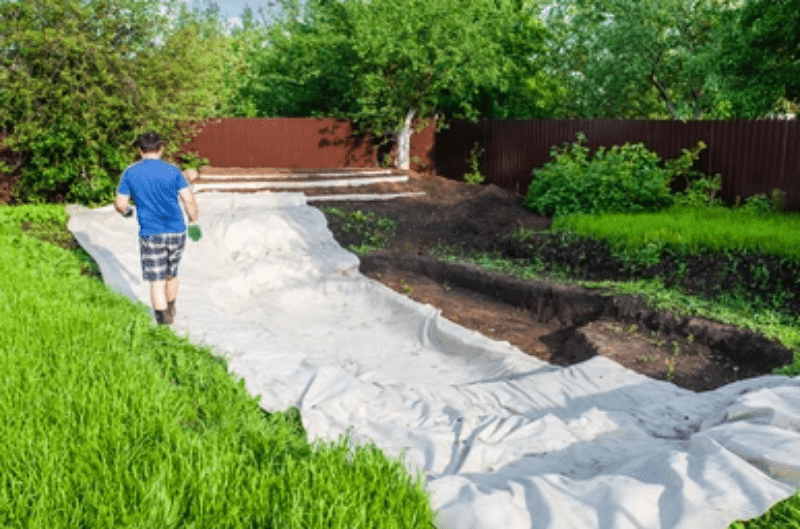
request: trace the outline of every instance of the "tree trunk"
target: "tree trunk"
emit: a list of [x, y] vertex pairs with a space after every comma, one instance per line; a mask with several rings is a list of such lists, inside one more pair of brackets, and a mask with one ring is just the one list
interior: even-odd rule
[[650, 79], [652, 83], [657, 89], [661, 97], [665, 104], [667, 110], [674, 120], [678, 120], [680, 119], [668, 93], [658, 79], [655, 71], [652, 71], [650, 75]]
[[412, 132], [412, 123], [415, 112], [415, 108], [408, 111], [403, 128], [398, 137], [398, 144], [396, 164], [396, 168], [406, 170], [410, 169], [410, 143]]

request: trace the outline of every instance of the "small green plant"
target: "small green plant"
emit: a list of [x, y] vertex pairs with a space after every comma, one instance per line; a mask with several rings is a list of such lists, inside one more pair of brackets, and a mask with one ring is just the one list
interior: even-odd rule
[[672, 342], [673, 352], [673, 356], [677, 356], [680, 354], [681, 350], [680, 345], [678, 341], [674, 341]]
[[464, 181], [472, 185], [477, 185], [485, 181], [485, 176], [480, 171], [480, 157], [483, 155], [484, 151], [480, 146], [478, 142], [475, 142], [470, 152], [468, 162], [472, 171], [464, 174], [463, 177]]
[[509, 236], [511, 239], [516, 240], [523, 242], [527, 241], [533, 238], [536, 232], [536, 230], [529, 228], [520, 225], [520, 226], [515, 227], [511, 234]]
[[638, 331], [638, 327], [636, 324], [632, 324], [629, 328], [628, 331], [630, 334], [634, 334]]
[[691, 333], [689, 333], [687, 337], [687, 343], [691, 344], [693, 343], [695, 338], [693, 334]]
[[638, 361], [642, 363], [646, 363], [653, 362], [656, 358], [652, 355], [644, 355], [640, 357], [639, 357]]
[[668, 368], [666, 376], [666, 380], [670, 382], [674, 380], [675, 374], [675, 366], [674, 361], [670, 360], [667, 363]]
[[401, 286], [401, 290], [408, 296], [412, 296], [414, 291], [413, 286], [407, 283], [405, 279], [402, 279], [400, 284]]
[[388, 168], [392, 166], [393, 162], [392, 156], [388, 153], [386, 153], [383, 158], [384, 159], [380, 162], [380, 166], [384, 168]]

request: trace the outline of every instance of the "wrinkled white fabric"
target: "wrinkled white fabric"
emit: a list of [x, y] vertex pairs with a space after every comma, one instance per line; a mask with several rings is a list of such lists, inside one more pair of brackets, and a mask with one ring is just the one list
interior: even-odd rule
[[[725, 528], [734, 520], [757, 516], [800, 487], [800, 378], [765, 376], [699, 394], [642, 376], [600, 356], [564, 369], [529, 357], [507, 343], [494, 341], [442, 318], [436, 308], [418, 303], [358, 274], [358, 259], [335, 243], [322, 214], [298, 194], [199, 194], [203, 238], [196, 243], [189, 240], [179, 269], [180, 285], [175, 330], [197, 343], [213, 346], [228, 358], [230, 370], [240, 376], [265, 409], [278, 410], [298, 405], [310, 438], [335, 438], [349, 429], [356, 439], [372, 440], [390, 456], [403, 456], [410, 470], [424, 472], [440, 528], [521, 529]], [[108, 206], [94, 210], [76, 210], [68, 227], [100, 266], [105, 283], [126, 296], [149, 306], [149, 284], [142, 282], [136, 224]]]

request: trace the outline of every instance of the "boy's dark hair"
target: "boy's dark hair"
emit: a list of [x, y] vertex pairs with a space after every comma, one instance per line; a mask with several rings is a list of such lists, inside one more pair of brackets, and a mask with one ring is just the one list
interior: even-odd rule
[[153, 131], [149, 131], [140, 135], [137, 141], [138, 147], [144, 152], [154, 152], [159, 150], [162, 146], [162, 140], [159, 134]]

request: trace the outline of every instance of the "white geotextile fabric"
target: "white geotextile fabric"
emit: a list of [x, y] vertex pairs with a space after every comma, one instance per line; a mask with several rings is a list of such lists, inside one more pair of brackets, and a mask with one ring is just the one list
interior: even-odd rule
[[[199, 194], [201, 242], [188, 241], [179, 271], [180, 285], [174, 329], [197, 343], [210, 344], [229, 358], [229, 369], [244, 378], [247, 387], [269, 411], [298, 406], [310, 438], [335, 438], [350, 428], [356, 439], [371, 439], [392, 457], [404, 453], [409, 469], [424, 471], [441, 527], [458, 529], [577, 528], [725, 528], [734, 520], [757, 516], [800, 487], [800, 377], [763, 376], [700, 394], [646, 378], [600, 356], [564, 369], [529, 357], [507, 343], [494, 341], [441, 318], [437, 309], [417, 303], [359, 274], [357, 257], [337, 246], [320, 211], [306, 204], [303, 194]], [[109, 206], [90, 211], [76, 211], [68, 227], [100, 266], [106, 284], [130, 298], [150, 305], [148, 284], [141, 280], [136, 220], [123, 218]]]

